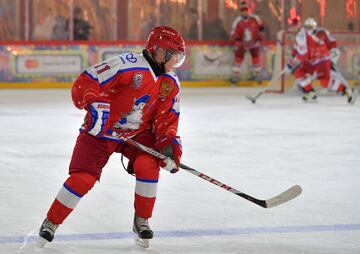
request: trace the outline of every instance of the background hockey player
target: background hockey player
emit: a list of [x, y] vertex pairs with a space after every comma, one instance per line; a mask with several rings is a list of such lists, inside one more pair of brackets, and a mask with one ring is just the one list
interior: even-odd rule
[[261, 81], [259, 75], [262, 68], [260, 62], [260, 42], [263, 36], [262, 32], [264, 29], [264, 25], [259, 16], [253, 14], [249, 14], [250, 6], [245, 2], [240, 3], [240, 16], [237, 17], [233, 23], [230, 36], [234, 42], [235, 46], [235, 54], [233, 67], [233, 71], [231, 81], [234, 86], [237, 83], [240, 73], [245, 54], [248, 50], [250, 52], [252, 61], [252, 67], [258, 81]]
[[351, 89], [346, 81], [336, 68], [336, 63], [339, 57], [340, 52], [337, 48], [336, 40], [326, 29], [317, 27], [317, 23], [313, 18], [309, 18], [304, 22], [304, 26], [296, 33], [295, 43], [292, 54], [292, 58], [288, 61], [287, 66], [290, 72], [294, 73], [296, 80], [296, 85], [299, 86], [303, 93], [303, 100], [308, 101], [312, 101], [316, 100], [317, 96], [312, 83], [316, 79], [320, 80], [320, 84], [323, 88], [335, 91], [341, 95], [346, 95], [349, 103], [354, 103], [355, 98]]
[[[136, 177], [134, 209], [135, 211], [133, 229], [138, 236], [139, 242], [143, 247], [148, 247], [148, 239], [153, 238], [153, 233], [149, 226], [148, 221], [152, 214], [156, 198], [159, 175], [159, 166], [173, 173], [177, 172], [180, 159], [182, 153], [180, 139], [177, 135], [179, 116], [179, 79], [171, 70], [180, 66], [185, 58], [185, 41], [173, 28], [161, 26], [153, 29], [148, 38], [146, 47], [141, 54], [127, 53], [106, 60], [89, 68], [78, 77], [72, 88], [72, 97], [74, 105], [78, 108], [87, 110], [86, 116], [75, 146], [69, 168], [69, 176], [59, 191], [47, 214], [39, 232], [39, 242], [40, 247], [53, 240], [55, 231], [63, 222], [81, 200], [101, 177], [102, 170], [112, 153], [121, 153], [130, 160], [126, 170]], [[129, 137], [138, 142], [162, 152], [171, 158], [161, 161], [152, 156], [126, 144], [121, 137]]]
[[320, 40], [324, 42], [328, 49], [330, 54], [331, 67], [330, 74], [330, 83], [328, 89], [336, 92], [341, 95], [346, 95], [348, 102], [352, 105], [355, 101], [355, 94], [353, 89], [351, 89], [346, 79], [342, 75], [337, 66], [338, 61], [340, 57], [340, 51], [337, 44], [336, 38], [326, 29], [321, 27], [317, 27], [316, 21], [310, 17], [308, 20], [315, 25], [314, 33]]

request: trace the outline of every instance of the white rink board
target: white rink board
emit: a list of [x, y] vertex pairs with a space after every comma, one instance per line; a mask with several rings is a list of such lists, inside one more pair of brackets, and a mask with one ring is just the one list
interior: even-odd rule
[[[155, 233], [155, 237], [146, 253], [191, 253], [319, 254], [360, 253], [360, 205], [358, 201], [360, 190], [360, 101], [354, 106], [346, 105], [345, 98], [326, 95], [320, 97], [318, 104], [305, 104], [295, 95], [264, 94], [254, 106], [244, 98], [244, 90], [239, 88], [206, 89], [182, 89], [180, 133], [183, 141], [183, 158], [182, 162], [248, 194], [261, 198], [269, 198], [295, 184], [301, 185], [304, 191], [297, 199], [276, 208], [264, 209], [181, 170], [177, 175], [161, 172], [158, 198], [150, 224]], [[33, 237], [28, 238], [28, 244], [24, 246], [24, 236], [30, 232], [35, 234], [58, 190], [67, 176], [67, 169], [74, 143], [84, 114], [72, 106], [69, 90], [0, 90], [0, 163], [1, 167], [0, 188], [0, 253], [74, 253], [78, 254], [145, 253], [133, 244], [132, 233], [133, 199], [134, 179], [122, 169], [119, 155], [114, 155], [104, 169], [102, 179], [80, 203], [73, 214], [59, 227], [56, 240], [41, 251], [34, 246]]]

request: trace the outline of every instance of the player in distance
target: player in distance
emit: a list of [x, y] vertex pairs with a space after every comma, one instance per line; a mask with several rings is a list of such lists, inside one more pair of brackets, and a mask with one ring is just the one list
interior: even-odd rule
[[234, 42], [235, 48], [234, 56], [234, 61], [232, 73], [231, 82], [234, 86], [238, 82], [242, 64], [244, 59], [245, 53], [249, 51], [251, 55], [252, 63], [252, 67], [258, 81], [261, 82], [260, 73], [262, 69], [260, 61], [260, 42], [263, 38], [262, 33], [264, 29], [264, 25], [259, 16], [253, 14], [249, 14], [250, 6], [245, 2], [240, 3], [240, 16], [237, 17], [233, 23], [232, 26], [230, 37]]
[[[120, 153], [129, 159], [126, 171], [136, 177], [135, 190], [133, 231], [137, 234], [139, 244], [143, 247], [149, 247], [149, 239], [153, 238], [153, 232], [150, 228], [148, 221], [152, 214], [156, 198], [160, 167], [173, 173], [177, 173], [182, 153], [180, 139], [177, 135], [179, 116], [179, 79], [172, 70], [180, 66], [185, 58], [185, 42], [178, 32], [170, 27], [161, 26], [153, 29], [147, 39], [146, 48], [140, 53], [126, 53], [108, 59], [89, 68], [80, 75], [74, 83], [71, 90], [73, 103], [77, 108], [86, 110], [86, 115], [74, 148], [69, 168], [69, 176], [59, 191], [47, 214], [39, 232], [39, 239], [38, 243], [40, 247], [53, 240], [55, 232], [81, 200], [101, 177], [102, 171], [112, 153]], [[138, 149], [128, 145], [123, 141], [122, 137], [130, 137], [136, 141], [163, 153], [172, 159], [160, 160]]]
[[328, 90], [337, 92], [340, 95], [346, 95], [348, 103], [353, 104], [356, 98], [356, 94], [353, 89], [351, 89], [347, 82], [336, 67], [337, 62], [340, 56], [340, 52], [337, 46], [336, 40], [328, 30], [317, 26], [317, 22], [312, 18], [307, 18], [304, 23], [304, 26], [299, 28], [296, 35], [295, 42], [292, 52], [292, 58], [289, 59], [287, 63], [287, 68], [289, 72], [293, 73], [296, 79], [296, 85], [303, 92], [303, 101], [315, 101], [317, 98], [317, 94], [314, 89], [312, 82], [317, 79], [319, 80], [322, 87]]

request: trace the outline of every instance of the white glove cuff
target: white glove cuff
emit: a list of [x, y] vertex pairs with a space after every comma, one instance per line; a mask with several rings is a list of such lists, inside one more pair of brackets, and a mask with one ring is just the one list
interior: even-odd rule
[[166, 165], [162, 168], [168, 171], [170, 171], [177, 167], [176, 163], [171, 158], [167, 158], [163, 160], [163, 161]]

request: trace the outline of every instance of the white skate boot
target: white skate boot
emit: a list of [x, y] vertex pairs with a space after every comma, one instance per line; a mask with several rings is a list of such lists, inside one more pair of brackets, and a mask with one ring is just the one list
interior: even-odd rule
[[348, 88], [347, 90], [346, 88], [345, 94], [347, 98], [347, 100], [350, 105], [354, 105], [355, 102], [358, 96], [357, 90]]
[[54, 238], [54, 236], [55, 232], [59, 225], [54, 224], [46, 218], [43, 222], [40, 228], [39, 233], [39, 237], [37, 241], [37, 243], [38, 247], [43, 248], [47, 243], [51, 242]]
[[142, 218], [135, 214], [134, 217], [133, 230], [137, 235], [135, 241], [137, 245], [144, 248], [148, 248], [149, 246], [149, 240], [153, 238], [153, 232], [150, 228], [148, 223], [148, 219], [146, 219]]
[[317, 102], [317, 93], [316, 95], [315, 91], [309, 91], [311, 92], [303, 93], [303, 97], [302, 98], [304, 102], [315, 103]]

